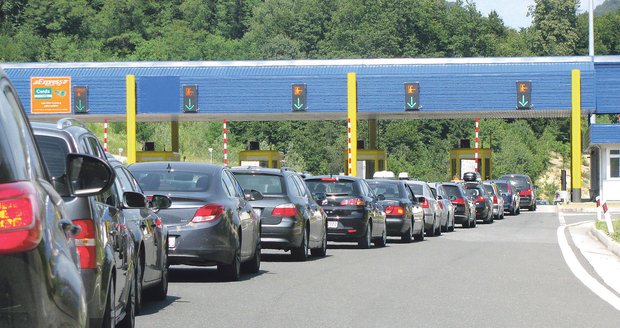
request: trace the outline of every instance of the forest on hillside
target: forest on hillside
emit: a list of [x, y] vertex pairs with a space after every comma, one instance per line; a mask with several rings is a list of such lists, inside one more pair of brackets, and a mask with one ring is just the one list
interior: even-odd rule
[[[0, 62], [49, 62], [314, 59], [353, 58], [493, 57], [498, 56], [559, 56], [586, 55], [588, 51], [588, 14], [577, 14], [578, 0], [536, 0], [530, 10], [533, 26], [517, 30], [507, 27], [496, 12], [483, 16], [472, 3], [465, 1], [421, 0], [127, 0], [2, 0], [0, 6]], [[335, 173], [344, 171], [346, 125], [343, 121], [322, 122], [232, 122], [229, 127], [231, 162], [235, 163], [235, 152], [244, 149], [248, 141], [259, 141], [262, 147], [280, 150], [286, 154], [287, 166], [316, 173]], [[408, 171], [411, 175], [424, 180], [444, 180], [449, 178], [448, 152], [461, 138], [472, 138], [474, 120], [447, 120], [379, 121], [379, 147], [389, 152], [389, 170]], [[551, 156], [569, 156], [569, 119], [490, 120], [481, 121], [482, 142], [488, 147], [492, 135], [494, 177], [508, 172], [525, 173], [535, 178], [544, 172]], [[222, 162], [221, 123], [183, 122], [180, 131], [182, 157], [188, 160], [208, 160], [207, 147], [214, 148], [214, 161]], [[609, 9], [595, 19], [595, 46], [597, 55], [620, 54], [620, 10]], [[158, 149], [170, 149], [169, 123], [139, 123], [138, 142], [155, 141]], [[124, 124], [116, 123], [111, 126], [111, 150], [124, 147]], [[364, 139], [366, 128], [361, 121], [359, 135]], [[96, 133], [102, 129], [99, 125], [90, 125]]]

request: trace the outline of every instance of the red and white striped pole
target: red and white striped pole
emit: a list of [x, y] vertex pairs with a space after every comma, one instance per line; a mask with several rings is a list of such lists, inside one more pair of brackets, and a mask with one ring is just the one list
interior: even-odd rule
[[227, 151], [227, 123], [226, 119], [224, 119], [223, 124], [223, 162], [224, 166], [228, 166]]
[[611, 235], [615, 233], [613, 225], [610, 214], [608, 211], [608, 207], [606, 202], [604, 199], [602, 202], [602, 207], [603, 213], [606, 223], [609, 234]]
[[348, 146], [347, 150], [348, 156], [347, 154], [348, 168], [348, 175], [351, 176], [352, 174], [352, 149], [351, 130], [351, 120], [349, 117], [347, 120], [348, 141]]
[[107, 136], [108, 126], [108, 122], [107, 118], [104, 118], [104, 138], [103, 136], [104, 143], [103, 148], [104, 146], [104, 150], [106, 153], [108, 149], [107, 146]]
[[475, 172], [479, 172], [478, 164], [479, 162], [479, 118], [476, 118], [475, 123]]

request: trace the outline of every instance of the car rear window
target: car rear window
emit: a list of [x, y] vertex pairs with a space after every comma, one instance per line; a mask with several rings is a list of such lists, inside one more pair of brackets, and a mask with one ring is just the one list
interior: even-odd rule
[[350, 180], [335, 180], [331, 181], [317, 180], [306, 180], [306, 184], [312, 193], [324, 193], [328, 194], [349, 195], [356, 195], [354, 185], [354, 181]]
[[494, 194], [494, 190], [492, 185], [483, 185], [483, 187], [486, 192], [486, 193], [491, 195]]
[[416, 196], [420, 196], [424, 194], [423, 190], [423, 186], [419, 184], [409, 184], [409, 185], [413, 191]]
[[509, 193], [510, 191], [510, 187], [505, 183], [498, 183], [496, 184], [498, 188], [501, 193]]
[[183, 192], [203, 192], [210, 188], [212, 183], [221, 183], [221, 179], [216, 179], [211, 175], [200, 172], [176, 171], [148, 171], [132, 170], [131, 172], [137, 180], [143, 190], [152, 191], [163, 191], [170, 192], [174, 191]]
[[265, 195], [284, 195], [285, 193], [284, 181], [282, 176], [269, 174], [250, 174], [234, 172], [233, 173], [241, 185], [243, 189], [247, 190], [251, 190], [251, 189], [259, 191]]
[[530, 189], [530, 185], [527, 177], [517, 177], [503, 176], [499, 179], [504, 180], [513, 181], [515, 186], [520, 189], [522, 190], [526, 189]]
[[470, 196], [478, 196], [482, 194], [482, 190], [480, 188], [476, 187], [469, 187], [471, 188], [466, 188], [467, 190], [467, 194]]
[[60, 177], [64, 175], [66, 171], [66, 158], [69, 151], [68, 145], [66, 143], [62, 138], [40, 135], [35, 135], [35, 138], [39, 146], [40, 152], [47, 167], [49, 174], [53, 177]]
[[443, 185], [443, 189], [445, 193], [448, 197], [452, 197], [461, 198], [462, 196], [458, 186], [450, 185]]
[[376, 182], [369, 181], [369, 184], [372, 189], [377, 195], [381, 194], [387, 199], [400, 199], [406, 197], [401, 191], [397, 184]]

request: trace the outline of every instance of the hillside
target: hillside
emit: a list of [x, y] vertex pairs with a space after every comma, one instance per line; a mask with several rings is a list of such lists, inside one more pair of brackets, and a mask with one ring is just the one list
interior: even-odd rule
[[605, 0], [602, 4], [596, 7], [594, 11], [594, 15], [598, 17], [606, 14], [620, 9], [620, 0]]

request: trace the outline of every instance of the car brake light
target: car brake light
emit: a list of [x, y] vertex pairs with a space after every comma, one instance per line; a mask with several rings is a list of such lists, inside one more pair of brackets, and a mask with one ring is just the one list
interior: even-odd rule
[[429, 208], [429, 203], [427, 199], [425, 197], [424, 200], [421, 204], [422, 208]]
[[96, 257], [96, 233], [93, 220], [89, 219], [79, 219], [72, 222], [81, 228], [81, 231], [74, 237], [77, 250], [80, 256], [80, 267], [83, 269], [95, 269], [97, 260]]
[[484, 202], [485, 200], [484, 196], [479, 196], [476, 198], [476, 202]]
[[197, 210], [191, 222], [196, 223], [200, 223], [213, 221], [221, 217], [224, 212], [224, 206], [217, 204], [207, 204]]
[[405, 211], [404, 212], [404, 208], [400, 206], [394, 206], [390, 205], [385, 208], [385, 213], [388, 215], [399, 216], [403, 216]]
[[37, 202], [35, 198], [35, 190], [32, 184], [28, 182], [18, 182], [14, 183], [0, 184], [0, 254], [14, 253], [32, 250], [38, 245], [42, 237], [41, 224], [37, 219], [36, 214], [38, 210]]
[[272, 211], [271, 215], [275, 217], [296, 217], [297, 215], [297, 210], [295, 205], [293, 204], [283, 204], [276, 206]]
[[439, 207], [442, 209], [444, 208], [443, 205], [443, 203], [442, 202], [438, 202]]
[[530, 189], [524, 189], [526, 190], [521, 190], [519, 193], [520, 196], [531, 196], [532, 194], [532, 190]]
[[498, 200], [497, 196], [493, 196], [493, 204], [498, 204]]
[[465, 200], [462, 198], [457, 198], [453, 200], [452, 199], [452, 204], [463, 205], [465, 204]]
[[340, 204], [342, 206], [362, 206], [364, 205], [364, 201], [362, 199], [358, 198], [349, 198], [351, 199], [346, 199], [341, 201]]
[[163, 223], [161, 219], [162, 218], [157, 217], [155, 220], [156, 227], [160, 229], [164, 228], [163, 227]]

